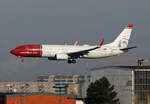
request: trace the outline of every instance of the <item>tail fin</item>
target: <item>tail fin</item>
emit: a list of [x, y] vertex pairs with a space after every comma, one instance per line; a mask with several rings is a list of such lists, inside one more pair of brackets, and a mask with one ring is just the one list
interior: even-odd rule
[[121, 49], [126, 48], [128, 46], [128, 42], [130, 38], [131, 32], [132, 32], [133, 24], [128, 24], [125, 28], [116, 39], [112, 42], [113, 46], [118, 47]]

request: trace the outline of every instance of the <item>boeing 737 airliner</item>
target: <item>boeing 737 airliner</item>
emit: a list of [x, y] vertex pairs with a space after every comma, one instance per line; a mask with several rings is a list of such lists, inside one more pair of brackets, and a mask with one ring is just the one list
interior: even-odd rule
[[82, 45], [78, 45], [78, 41], [76, 41], [74, 45], [49, 45], [45, 44], [37, 45], [25, 45], [19, 46], [12, 50], [10, 52], [15, 55], [19, 58], [23, 59], [25, 57], [39, 57], [48, 58], [48, 60], [67, 60], [68, 63], [76, 63], [76, 59], [82, 58], [89, 59], [96, 59], [113, 56], [121, 54], [126, 52], [130, 49], [135, 48], [137, 47], [127, 47], [128, 45], [128, 41], [129, 41], [133, 26], [132, 24], [128, 24], [125, 28], [115, 40], [111, 43], [103, 45], [104, 40], [102, 40], [98, 46]]

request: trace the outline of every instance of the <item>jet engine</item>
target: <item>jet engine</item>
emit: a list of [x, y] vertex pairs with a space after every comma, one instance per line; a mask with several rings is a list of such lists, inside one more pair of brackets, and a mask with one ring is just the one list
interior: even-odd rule
[[66, 54], [56, 54], [56, 59], [59, 60], [68, 60], [69, 58], [70, 57]]

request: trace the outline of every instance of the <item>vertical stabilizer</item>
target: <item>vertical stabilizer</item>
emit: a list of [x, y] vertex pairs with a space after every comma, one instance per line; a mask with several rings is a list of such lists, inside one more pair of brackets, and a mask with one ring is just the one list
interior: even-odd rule
[[128, 42], [130, 38], [133, 26], [133, 24], [128, 24], [125, 28], [116, 39], [112, 42], [113, 46], [118, 47], [121, 49], [126, 48], [128, 46]]

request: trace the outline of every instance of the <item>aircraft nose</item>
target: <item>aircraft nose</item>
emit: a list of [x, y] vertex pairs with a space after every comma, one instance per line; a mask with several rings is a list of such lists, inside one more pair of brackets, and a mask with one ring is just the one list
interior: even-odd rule
[[13, 50], [11, 50], [10, 53], [16, 55], [16, 53], [15, 49]]

